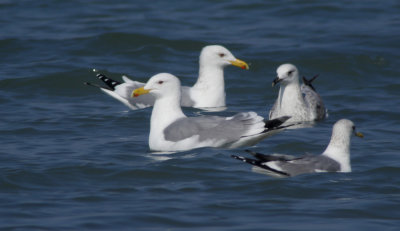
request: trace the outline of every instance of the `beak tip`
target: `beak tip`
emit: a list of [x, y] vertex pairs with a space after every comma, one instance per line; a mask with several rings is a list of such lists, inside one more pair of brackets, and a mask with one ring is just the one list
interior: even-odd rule
[[274, 87], [283, 80], [278, 78], [280, 77], [276, 77], [272, 82], [272, 87]]
[[246, 62], [239, 59], [235, 59], [237, 60], [229, 61], [231, 64], [232, 65], [236, 66], [242, 69], [249, 70], [249, 66]]
[[142, 95], [147, 94], [151, 91], [147, 89], [144, 89], [144, 87], [140, 87], [142, 88], [138, 88], [134, 90], [133, 91], [131, 95], [132, 99], [134, 97], [138, 97]]

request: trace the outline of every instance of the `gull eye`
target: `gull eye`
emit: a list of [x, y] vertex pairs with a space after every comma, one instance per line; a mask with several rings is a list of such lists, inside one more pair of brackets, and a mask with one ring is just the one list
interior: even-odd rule
[[221, 58], [225, 57], [225, 54], [223, 53], [219, 53], [219, 55]]
[[356, 128], [355, 126], [352, 126], [352, 127], [353, 132]]
[[288, 75], [290, 75], [295, 71], [292, 70], [288, 72]]
[[161, 84], [160, 85], [164, 83], [165, 82], [161, 80], [157, 82], [159, 83], [157, 84]]

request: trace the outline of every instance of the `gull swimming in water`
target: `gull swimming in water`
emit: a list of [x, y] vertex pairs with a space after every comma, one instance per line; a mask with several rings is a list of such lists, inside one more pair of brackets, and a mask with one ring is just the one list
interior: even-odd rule
[[[185, 86], [181, 86], [182, 96], [180, 104], [184, 107], [206, 108], [221, 108], [226, 106], [225, 98], [226, 98], [224, 78], [224, 67], [231, 65], [239, 67], [243, 69], [250, 69], [247, 63], [236, 58], [229, 50], [222, 46], [218, 45], [210, 45], [204, 47], [200, 53], [199, 62], [199, 72], [197, 82], [191, 87]], [[139, 98], [134, 98], [130, 97], [131, 92], [135, 89], [145, 86], [145, 83], [134, 81], [125, 76], [122, 77], [124, 81], [123, 83], [111, 79], [102, 74], [97, 74], [98, 78], [108, 86], [99, 88], [104, 92], [121, 102], [133, 110], [144, 108], [154, 105], [155, 98], [151, 95], [147, 95]], [[84, 83], [86, 84], [99, 87], [99, 86], [89, 83]]]
[[267, 137], [282, 131], [287, 126], [280, 126], [290, 117], [284, 117], [266, 121], [254, 112], [242, 112], [230, 117], [212, 116], [187, 117], [182, 111], [180, 103], [181, 92], [180, 82], [178, 78], [171, 74], [167, 73], [160, 73], [150, 78], [144, 87], [134, 90], [132, 94], [133, 97], [140, 97], [143, 95], [150, 94], [156, 97], [151, 116], [149, 140], [149, 146], [152, 151], [181, 151], [204, 147], [213, 147], [234, 148], [248, 145], [252, 145]]
[[303, 78], [303, 83], [300, 87], [299, 80], [299, 71], [293, 64], [283, 64], [277, 68], [277, 76], [271, 85], [274, 86], [279, 83], [280, 87], [278, 97], [269, 114], [269, 118], [272, 119], [284, 116], [288, 116], [292, 117], [286, 122], [308, 122], [320, 120], [326, 117], [326, 112], [324, 104], [320, 96], [312, 85], [311, 82], [318, 76], [316, 76], [310, 80]]
[[265, 173], [272, 176], [281, 177], [295, 176], [301, 174], [307, 173], [330, 172], [351, 172], [350, 153], [350, 146], [351, 136], [354, 135], [359, 137], [363, 137], [363, 134], [356, 132], [353, 122], [347, 119], [341, 119], [335, 123], [333, 127], [331, 139], [325, 151], [320, 155], [307, 155], [299, 157], [278, 154], [268, 155], [249, 151], [255, 158], [255, 159], [232, 155], [233, 158], [237, 159], [250, 164], [254, 166], [254, 171]]

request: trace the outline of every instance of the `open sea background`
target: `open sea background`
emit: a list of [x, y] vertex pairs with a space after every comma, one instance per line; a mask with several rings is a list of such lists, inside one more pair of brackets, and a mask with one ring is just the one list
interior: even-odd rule
[[[400, 2], [395, 0], [373, 1], [324, 1], [302, 0], [262, 1], [182, 1], [74, 0], [66, 1], [0, 0], [0, 101], [1, 105], [0, 188], [0, 230], [400, 230], [400, 155], [399, 150], [400, 108]], [[310, 76], [321, 74], [315, 83], [329, 111], [329, 117], [311, 128], [288, 130], [261, 142], [251, 149], [259, 152], [292, 154], [321, 153], [329, 141], [332, 126], [338, 119], [347, 118], [354, 121], [359, 131], [364, 133], [365, 139], [353, 138], [351, 153], [353, 173], [313, 174], [284, 179], [277, 179], [252, 172], [250, 166], [230, 158], [230, 154], [244, 154], [244, 148], [231, 150], [205, 148], [171, 154], [157, 154], [150, 151], [147, 143], [151, 108], [133, 111], [94, 88], [83, 85], [85, 81], [99, 83], [92, 68], [118, 80], [125, 74], [142, 82], [158, 72], [169, 72], [179, 76], [183, 84], [192, 85], [197, 78], [198, 56], [202, 47], [211, 44], [225, 45], [236, 57], [252, 64], [249, 71], [227, 66], [225, 73], [228, 110], [222, 114], [253, 110], [266, 117], [279, 89], [270, 87], [278, 65], [289, 62], [298, 66], [301, 75]], [[205, 112], [186, 108], [185, 113], [193, 116]]]

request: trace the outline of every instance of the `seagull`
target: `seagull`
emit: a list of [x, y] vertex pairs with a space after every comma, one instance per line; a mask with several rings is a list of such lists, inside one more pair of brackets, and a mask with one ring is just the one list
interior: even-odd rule
[[289, 64], [281, 64], [277, 70], [277, 75], [272, 84], [273, 88], [276, 84], [280, 83], [280, 88], [278, 97], [269, 114], [269, 120], [283, 116], [288, 116], [292, 117], [287, 122], [310, 122], [324, 119], [326, 115], [325, 107], [321, 97], [316, 91], [314, 87], [311, 83], [318, 75], [309, 80], [303, 77], [303, 83], [300, 87], [299, 80], [299, 72], [295, 65]]
[[288, 155], [275, 154], [269, 155], [257, 153], [247, 150], [249, 152], [255, 157], [255, 159], [234, 155], [231, 156], [234, 158], [253, 165], [255, 171], [264, 173], [276, 177], [289, 177], [307, 173], [330, 172], [351, 172], [350, 155], [350, 140], [352, 135], [354, 135], [362, 138], [364, 134], [357, 132], [353, 122], [347, 119], [341, 119], [334, 124], [331, 139], [325, 151], [320, 155], [306, 155], [299, 157]]
[[180, 80], [175, 76], [168, 73], [161, 73], [155, 75], [149, 79], [145, 86], [137, 89], [132, 92], [132, 97], [139, 97], [149, 94], [155, 97], [155, 101], [151, 116], [149, 140], [149, 148], [153, 151], [169, 152], [174, 151], [182, 151], [205, 147], [234, 148], [249, 145], [253, 145], [261, 140], [278, 132], [283, 130], [286, 126], [281, 126], [289, 117], [283, 117], [272, 120], [265, 121], [263, 117], [254, 112], [244, 112], [236, 114], [230, 117], [210, 116], [187, 117], [182, 111], [180, 103], [181, 92]]
[[[204, 47], [200, 53], [199, 64], [199, 73], [197, 81], [192, 87], [185, 86], [181, 86], [182, 96], [180, 104], [184, 107], [205, 108], [222, 108], [226, 106], [225, 98], [224, 67], [231, 65], [239, 67], [248, 70], [250, 66], [245, 62], [237, 58], [226, 48], [219, 45], [210, 45]], [[133, 90], [144, 86], [145, 83], [134, 81], [125, 76], [122, 77], [123, 81], [122, 83], [109, 78], [102, 74], [97, 74], [97, 77], [105, 83], [108, 87], [101, 87], [97, 85], [85, 82], [85, 84], [100, 87], [101, 90], [112, 97], [118, 100], [133, 110], [144, 108], [154, 105], [154, 97], [151, 95], [144, 96], [139, 98], [131, 98], [130, 95]]]

